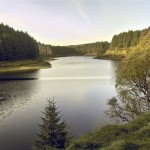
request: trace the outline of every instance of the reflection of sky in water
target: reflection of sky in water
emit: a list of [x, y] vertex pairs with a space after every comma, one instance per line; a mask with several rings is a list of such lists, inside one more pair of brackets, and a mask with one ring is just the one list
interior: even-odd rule
[[39, 80], [89, 80], [94, 79], [92, 80], [103, 79], [109, 79], [112, 77], [110, 76], [85, 76], [87, 77], [83, 76], [82, 77], [78, 76], [80, 77], [58, 77], [44, 78], [39, 78]]
[[107, 120], [103, 112], [107, 107], [106, 105], [107, 99], [115, 95], [116, 95], [115, 88], [115, 71], [117, 67], [116, 62], [107, 60], [101, 60], [91, 59], [91, 57], [63, 57], [56, 60], [52, 61], [52, 68], [48, 69], [43, 69], [39, 71], [27, 72], [22, 73], [22, 72], [11, 75], [6, 74], [5, 77], [23, 77], [40, 78], [36, 80], [10, 81], [6, 81], [0, 82], [0, 89], [1, 93], [6, 93], [12, 96], [9, 100], [0, 102], [0, 149], [6, 150], [13, 149], [18, 149], [22, 147], [27, 148], [27, 149], [31, 146], [36, 134], [42, 113], [47, 102], [47, 98], [51, 98], [54, 96], [61, 111], [64, 119], [69, 123], [69, 129], [71, 134], [77, 136], [83, 133], [89, 132], [94, 129], [98, 126], [104, 124]]

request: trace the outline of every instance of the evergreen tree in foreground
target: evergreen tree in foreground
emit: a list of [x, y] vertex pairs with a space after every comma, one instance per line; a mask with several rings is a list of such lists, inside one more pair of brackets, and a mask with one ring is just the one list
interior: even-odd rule
[[48, 100], [48, 104], [45, 108], [44, 117], [40, 118], [42, 119], [42, 122], [40, 126], [41, 130], [39, 134], [38, 132], [38, 137], [36, 141], [35, 142], [33, 150], [37, 150], [58, 149], [65, 149], [67, 142], [67, 134], [68, 134], [67, 130], [67, 126], [66, 122], [62, 121], [61, 120], [60, 111], [59, 113], [57, 106], [56, 108], [56, 103], [53, 98], [53, 100]]

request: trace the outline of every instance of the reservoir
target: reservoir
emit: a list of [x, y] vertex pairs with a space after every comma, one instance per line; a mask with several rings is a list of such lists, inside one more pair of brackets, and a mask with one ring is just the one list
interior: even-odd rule
[[[115, 72], [118, 66], [118, 61], [108, 60], [102, 60], [92, 59], [92, 56], [70, 56], [68, 57], [60, 57], [50, 62], [52, 64], [52, 68], [33, 71], [8, 73], [0, 75], [0, 94], [3, 96], [0, 96], [0, 150], [29, 150], [32, 146], [37, 133], [39, 130], [38, 124], [40, 124], [44, 109], [47, 103], [48, 99], [55, 99], [62, 115], [63, 120], [67, 121], [69, 128], [69, 134], [75, 137], [77, 137], [81, 135], [92, 131], [97, 128], [110, 122], [109, 118], [105, 115], [104, 111], [108, 110], [107, 104], [107, 100], [112, 97], [116, 96], [115, 83]], [[3, 101], [1, 97], [4, 97]]]

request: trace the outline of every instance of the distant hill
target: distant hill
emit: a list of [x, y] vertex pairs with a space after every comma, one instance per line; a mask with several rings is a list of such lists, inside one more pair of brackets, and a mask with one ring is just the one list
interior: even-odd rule
[[[94, 55], [98, 57], [96, 58], [120, 58], [124, 57], [127, 53], [133, 50], [142, 49], [140, 50], [150, 49], [150, 26], [149, 28], [145, 28], [147, 29], [133, 31], [123, 32], [117, 35], [114, 35], [112, 39], [111, 43], [106, 42], [108, 41], [91, 43], [77, 45], [63, 46], [58, 46], [44, 45], [43, 43], [43, 46], [39, 47], [40, 51], [40, 53], [50, 54], [52, 56], [58, 56], [77, 55]], [[51, 53], [51, 54], [49, 53], [50, 51]]]
[[79, 55], [94, 55], [98, 57], [96, 58], [102, 57], [107, 58], [114, 57], [123, 57], [130, 51], [139, 49], [141, 50], [150, 49], [150, 27], [142, 30], [123, 32], [117, 35], [114, 35], [110, 44], [108, 41], [82, 44], [78, 45], [60, 46], [55, 46], [38, 43], [27, 33], [22, 32], [17, 30], [17, 31], [10, 27], [6, 25], [2, 24], [0, 24], [0, 61], [22, 60], [27, 59], [35, 59], [39, 57], [39, 55], [45, 58], [45, 56], [51, 56], [53, 57], [58, 56]]
[[111, 44], [106, 41], [102, 42], [89, 43], [80, 45], [77, 45], [69, 46], [73, 48], [78, 52], [82, 54], [89, 55], [100, 55], [104, 54], [109, 47], [110, 45]]
[[144, 50], [150, 48], [150, 27], [142, 30], [131, 31], [119, 33], [118, 35], [114, 35], [112, 39], [111, 43], [106, 42], [108, 41], [103, 42], [99, 42], [83, 44], [78, 45], [62, 46], [55, 46], [47, 45], [43, 46], [43, 49], [40, 48], [40, 51], [45, 53], [49, 53], [49, 51], [44, 51], [44, 49], [46, 50], [51, 49], [51, 55], [53, 56], [57, 56], [76, 55], [94, 55], [98, 57], [96, 58], [120, 58], [124, 57], [127, 53], [133, 50], [139, 49], [143, 49]]
[[8, 61], [17, 60], [32, 59], [36, 59], [39, 55], [39, 49], [36, 40], [35, 40], [29, 35], [28, 34], [21, 31], [17, 31], [10, 27], [6, 25], [2, 24], [0, 24], [0, 61]]
[[109, 47], [110, 45], [110, 43], [106, 42], [96, 42], [94, 43], [90, 43], [77, 45], [63, 46], [55, 46], [47, 45], [39, 43], [38, 43], [41, 56], [42, 55], [47, 55], [45, 54], [52, 56], [59, 56], [76, 55], [100, 55], [104, 54]]
[[51, 56], [49, 57], [62, 56], [75, 55], [79, 54], [78, 53], [75, 49], [68, 46], [53, 46], [45, 44], [38, 43], [39, 51], [41, 57], [45, 58]]
[[78, 52], [74, 47], [66, 46], [52, 46], [52, 55], [55, 56], [62, 56], [75, 55], [79, 55], [82, 54]]

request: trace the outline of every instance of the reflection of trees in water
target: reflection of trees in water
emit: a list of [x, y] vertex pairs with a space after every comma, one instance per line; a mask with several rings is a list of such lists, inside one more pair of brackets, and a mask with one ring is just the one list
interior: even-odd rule
[[[5, 108], [5, 107], [3, 107], [6, 102], [6, 101], [9, 101], [11, 99], [11, 96], [10, 95], [6, 93], [6, 91], [4, 92], [4, 91], [1, 91], [1, 94], [0, 94], [0, 121], [2, 116], [2, 119], [3, 119], [8, 116], [8, 114], [7, 115], [5, 114], [5, 111], [7, 110], [7, 107]], [[6, 115], [6, 116], [5, 116]]]
[[14, 78], [19, 78], [17, 79], [22, 78], [36, 78], [38, 74], [39, 70], [28, 70], [30, 71], [26, 70], [28, 71], [24, 70], [26, 71], [22, 71], [18, 72], [20, 71], [16, 72], [12, 72], [0, 73], [0, 79], [6, 78], [4, 79], [11, 78], [13, 79]]
[[10, 99], [10, 95], [8, 94], [0, 94], [0, 102]]
[[12, 114], [14, 110], [27, 103], [34, 97], [32, 96], [36, 96], [37, 90], [36, 85], [36, 81], [12, 81], [10, 82], [1, 82], [0, 91], [0, 121], [3, 121], [4, 119]]

